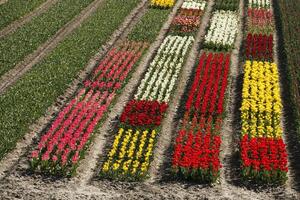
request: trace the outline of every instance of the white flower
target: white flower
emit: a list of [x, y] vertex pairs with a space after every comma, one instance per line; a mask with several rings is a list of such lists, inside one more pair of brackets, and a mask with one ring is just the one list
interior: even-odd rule
[[146, 100], [157, 100], [160, 102], [164, 101], [168, 101], [170, 97], [170, 93], [172, 92], [174, 87], [180, 71], [183, 65], [183, 61], [189, 47], [195, 39], [191, 36], [187, 36], [183, 37], [179, 36], [169, 36], [165, 38], [165, 39], [159, 49], [158, 52], [148, 68], [147, 72], [142, 80], [140, 85], [135, 95], [135, 99]]
[[220, 10], [222, 11], [217, 11], [213, 13], [213, 15], [211, 19], [211, 23], [208, 31], [206, 35], [205, 36], [205, 43], [207, 44], [212, 43], [216, 45], [231, 46], [233, 46], [234, 42], [238, 29], [238, 17], [236, 13], [231, 11], [226, 11]]
[[270, 8], [270, 0], [249, 0], [249, 7], [252, 8]]
[[205, 1], [201, 1], [202, 0], [198, 1], [186, 1], [182, 4], [181, 8], [184, 9], [191, 9], [200, 10], [204, 10], [205, 7], [207, 2]]

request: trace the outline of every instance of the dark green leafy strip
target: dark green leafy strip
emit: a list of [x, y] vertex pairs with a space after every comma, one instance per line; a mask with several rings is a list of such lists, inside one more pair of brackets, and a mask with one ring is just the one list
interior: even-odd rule
[[90, 4], [94, 0], [61, 0], [57, 3], [46, 12], [41, 15], [36, 17], [31, 21], [27, 24], [19, 29], [11, 35], [0, 39], [0, 76], [1, 76], [12, 68], [21, 61], [29, 54], [36, 50], [39, 46], [45, 42], [52, 36], [64, 25], [68, 22]]
[[289, 123], [295, 122], [295, 127], [298, 133], [298, 137], [300, 140], [300, 69], [299, 65], [300, 61], [300, 19], [299, 21], [300, 13], [300, 0], [287, 1], [285, 0], [280, 0], [278, 1], [273, 1], [275, 9], [275, 16], [277, 21], [279, 32], [280, 43], [279, 47], [279, 54], [280, 62], [282, 66], [282, 77], [285, 77], [286, 80], [282, 87], [283, 87], [283, 95], [288, 103], [287, 102], [289, 112], [291, 112], [293, 116]]
[[239, 4], [240, 1], [238, 0], [217, 0], [215, 3], [215, 9], [220, 10], [229, 10], [234, 11], [238, 10]]
[[162, 10], [164, 9], [159, 9], [149, 8], [145, 15], [142, 18], [134, 28], [130, 34], [129, 33], [128, 39], [138, 41], [142, 41], [153, 42], [155, 39], [162, 26], [162, 25], [165, 21], [171, 10], [170, 9]]
[[21, 0], [8, 0], [7, 2], [0, 6], [0, 30], [5, 27], [7, 26], [14, 21], [19, 19], [26, 14], [32, 11], [46, 1], [47, 0], [25, 0], [27, 1]]
[[140, 0], [108, 0], [103, 3], [91, 17], [79, 28], [65, 39], [53, 52], [40, 63], [33, 67], [34, 68], [15, 83], [7, 92], [0, 97], [0, 139], [0, 158], [2, 158], [7, 152], [13, 148], [18, 140], [23, 137], [28, 130], [29, 125], [45, 114], [47, 108], [53, 104], [59, 95], [62, 95], [72, 81], [76, 76], [84, 67], [90, 59], [119, 26], [134, 7], [136, 7]]

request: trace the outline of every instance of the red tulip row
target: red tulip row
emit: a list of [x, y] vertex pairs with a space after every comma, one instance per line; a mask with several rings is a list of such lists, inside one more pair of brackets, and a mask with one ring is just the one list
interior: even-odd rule
[[282, 139], [272, 138], [249, 138], [248, 135], [244, 135], [240, 143], [242, 164], [242, 170], [243, 176], [248, 177], [252, 179], [257, 179], [264, 182], [275, 183], [279, 181], [286, 181], [286, 174], [288, 170], [287, 165], [287, 154], [284, 143]]
[[186, 110], [192, 114], [196, 113], [199, 117], [200, 114], [221, 114], [223, 111], [223, 106], [224, 96], [227, 85], [227, 78], [230, 62], [230, 55], [221, 53], [210, 53], [208, 54], [204, 52], [201, 56], [198, 67], [196, 71], [195, 79], [189, 94], [188, 99], [185, 106]]
[[168, 107], [167, 103], [162, 102], [161, 104], [157, 101], [135, 100], [131, 100], [126, 106], [124, 109], [120, 118], [120, 122], [128, 125], [135, 126], [141, 126], [145, 128], [147, 126], [160, 126], [163, 116], [165, 112]]
[[224, 97], [227, 86], [227, 80], [230, 62], [230, 54], [216, 53], [204, 53], [201, 56], [196, 72], [193, 83], [189, 91], [185, 109], [184, 117], [176, 139], [172, 162], [172, 168], [175, 174], [176, 174], [187, 179], [193, 179], [201, 181], [214, 182], [218, 177], [221, 166], [219, 158], [221, 139], [219, 135], [222, 122], [223, 107]]
[[70, 101], [65, 108], [63, 108], [51, 125], [41, 138], [37, 147], [32, 153], [31, 158], [31, 165], [33, 169], [38, 169], [44, 172], [66, 175], [73, 175], [78, 165], [78, 161], [84, 156], [84, 153], [91, 141], [91, 137], [97, 125], [106, 113], [112, 101], [125, 82], [128, 75], [146, 47], [146, 45], [142, 43], [127, 42], [118, 49], [111, 50], [103, 60], [99, 64], [94, 71], [89, 79], [84, 84], [85, 87], [79, 91], [75, 98]]
[[247, 36], [246, 43], [246, 47], [245, 51], [246, 55], [246, 59], [251, 60], [271, 61], [273, 60], [273, 36], [271, 33], [270, 35], [254, 34], [249, 33]]
[[258, 33], [267, 34], [273, 33], [274, 29], [273, 14], [270, 10], [254, 8], [249, 8], [248, 11], [248, 18], [247, 22], [248, 28], [248, 32], [254, 33]]

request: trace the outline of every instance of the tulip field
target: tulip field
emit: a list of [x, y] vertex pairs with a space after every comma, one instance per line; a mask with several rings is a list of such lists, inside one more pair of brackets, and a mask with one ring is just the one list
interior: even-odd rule
[[300, 2], [268, 0], [84, 0], [80, 1], [36, 0], [24, 3], [19, 0], [7, 0], [0, 3], [0, 119], [0, 199], [210, 199], [300, 199], [299, 182], [300, 138], [299, 60], [299, 24]]

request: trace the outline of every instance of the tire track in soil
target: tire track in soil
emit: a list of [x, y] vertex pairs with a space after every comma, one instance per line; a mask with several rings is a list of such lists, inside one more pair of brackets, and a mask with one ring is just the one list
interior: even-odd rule
[[240, 137], [240, 132], [239, 134], [240, 126], [240, 112], [241, 100], [242, 82], [243, 78], [242, 76], [243, 50], [242, 52], [243, 39], [245, 31], [245, 5], [245, 0], [240, 0], [238, 15], [239, 15], [239, 25], [235, 43], [234, 48], [231, 53], [231, 61], [229, 79], [229, 86], [227, 91], [226, 116], [223, 123], [221, 131], [221, 138], [222, 138], [220, 159], [221, 161], [222, 167], [220, 175], [220, 180], [221, 184], [226, 185], [229, 183], [236, 184], [240, 184], [240, 175], [239, 156], [238, 152], [239, 150], [238, 141]]
[[[46, 115], [40, 118], [34, 123], [29, 127], [29, 132], [24, 136], [22, 140], [18, 142], [14, 150], [7, 154], [0, 162], [0, 184], [6, 178], [17, 179], [23, 176], [19, 174], [28, 175], [27, 169], [28, 167], [27, 162], [27, 158], [28, 152], [32, 149], [32, 145], [35, 145], [40, 137], [42, 132], [48, 127], [50, 122], [52, 122], [59, 112], [65, 105], [73, 96], [80, 86], [82, 81], [86, 79], [101, 58], [114, 46], [118, 39], [122, 37], [123, 34], [127, 29], [130, 23], [134, 18], [136, 14], [145, 3], [148, 0], [143, 0], [124, 20], [117, 30], [116, 29], [112, 35], [104, 45], [99, 49], [98, 53], [89, 60], [85, 68], [80, 72], [78, 76], [70, 85], [63, 95], [59, 96], [54, 104], [47, 109]], [[34, 181], [38, 182], [41, 177], [37, 176], [37, 180], [33, 180], [30, 178], [36, 178], [33, 176], [28, 176], [29, 181]], [[46, 179], [48, 178], [44, 177], [41, 178]], [[15, 184], [14, 182], [9, 184]], [[52, 178], [47, 179], [49, 180]]]
[[88, 6], [83, 10], [69, 22], [56, 32], [56, 34], [49, 39], [43, 44], [40, 45], [37, 50], [30, 54], [22, 61], [9, 71], [0, 78], [0, 95], [2, 94], [13, 84], [36, 64], [46, 57], [50, 52], [56, 48], [58, 44], [62, 41], [77, 28], [89, 17], [94, 13], [104, 0], [95, 0]]
[[[25, 24], [29, 22], [35, 17], [40, 15], [46, 11], [52, 6], [59, 1], [57, 0], [48, 0], [42, 4], [31, 12], [27, 14], [19, 19], [13, 22], [1, 30], [0, 31], [0, 38], [7, 36], [7, 35], [12, 33]], [[5, 3], [9, 0], [2, 0], [1, 2], [0, 0], [0, 5]]]
[[[283, 69], [284, 64], [280, 60], [279, 50], [280, 40], [280, 27], [278, 27], [278, 23], [283, 23], [276, 21], [281, 19], [276, 18], [276, 14], [275, 6], [278, 6], [278, 3], [271, 2], [271, 10], [274, 16], [273, 20], [275, 24], [275, 28], [273, 36], [274, 38], [274, 45], [273, 49], [274, 53], [274, 62], [277, 64], [279, 73], [280, 82], [281, 96], [283, 107], [281, 118], [281, 124], [283, 131], [283, 139], [287, 149], [288, 157], [288, 168], [289, 170], [287, 175], [288, 179], [286, 183], [285, 192], [290, 196], [294, 195], [300, 198], [299, 191], [299, 180], [300, 158], [299, 140], [297, 137], [297, 131], [293, 130], [294, 126], [291, 118], [289, 110], [292, 109], [288, 103], [285, 96], [289, 96], [285, 94], [290, 90], [285, 86], [284, 82], [289, 83], [285, 81], [286, 77], [286, 71], [287, 70]], [[294, 192], [298, 190], [298, 194]]]
[[158, 140], [155, 149], [153, 153], [153, 160], [149, 170], [150, 178], [147, 182], [150, 183], [156, 181], [160, 179], [165, 178], [167, 171], [170, 165], [172, 156], [172, 152], [171, 148], [172, 144], [175, 140], [178, 121], [177, 123], [175, 119], [178, 113], [178, 108], [180, 107], [180, 103], [185, 91], [186, 85], [188, 81], [192, 74], [195, 64], [198, 59], [199, 51], [203, 39], [206, 32], [206, 28], [208, 27], [214, 2], [213, 0], [209, 0], [204, 14], [201, 19], [201, 23], [193, 45], [189, 53], [186, 61], [181, 71], [177, 86], [173, 95], [175, 97], [170, 101], [170, 105], [166, 114], [166, 116], [162, 123], [161, 131], [160, 131]]

